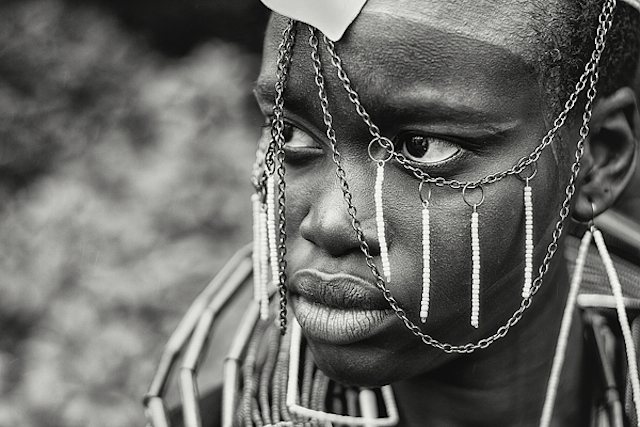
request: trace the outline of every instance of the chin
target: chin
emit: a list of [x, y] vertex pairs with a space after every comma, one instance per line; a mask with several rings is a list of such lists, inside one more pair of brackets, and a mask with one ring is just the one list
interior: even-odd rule
[[[363, 387], [379, 387], [396, 382], [431, 371], [444, 363], [443, 353], [426, 346], [422, 342], [411, 336], [417, 345], [406, 346], [402, 349], [387, 345], [365, 341], [348, 345], [338, 346], [308, 341], [318, 367], [330, 378], [339, 383]], [[398, 344], [397, 340], [390, 344]]]

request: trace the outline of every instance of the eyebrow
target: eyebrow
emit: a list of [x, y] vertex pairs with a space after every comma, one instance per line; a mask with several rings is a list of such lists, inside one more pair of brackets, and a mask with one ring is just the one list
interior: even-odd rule
[[400, 117], [423, 122], [427, 121], [434, 124], [448, 124], [455, 125], [458, 129], [462, 126], [467, 126], [475, 131], [481, 130], [493, 135], [502, 134], [511, 130], [518, 126], [519, 120], [504, 117], [500, 114], [495, 114], [482, 108], [477, 108], [470, 104], [449, 99], [447, 100], [440, 94], [434, 93], [430, 96], [423, 93], [416, 96], [415, 93], [410, 95], [390, 96], [373, 98], [367, 101], [371, 109], [386, 121], [393, 121]]

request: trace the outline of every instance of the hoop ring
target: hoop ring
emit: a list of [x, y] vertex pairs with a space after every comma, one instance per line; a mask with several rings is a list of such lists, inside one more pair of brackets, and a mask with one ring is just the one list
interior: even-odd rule
[[[475, 209], [483, 203], [485, 199], [484, 191], [482, 185], [480, 184], [467, 183], [463, 188], [462, 192], [462, 196], [465, 203], [469, 206]], [[467, 190], [472, 190], [475, 189], [480, 189], [480, 200], [476, 203], [472, 203], [468, 198]]]
[[[370, 142], [368, 146], [368, 153], [370, 157], [374, 162], [383, 164], [390, 160], [393, 156], [393, 143], [387, 138], [382, 136], [378, 136], [373, 138]], [[380, 148], [386, 152], [386, 157], [377, 158], [373, 151], [375, 144], [377, 144]]]
[[537, 162], [534, 162], [529, 165], [533, 167], [533, 171], [530, 176], [526, 177], [522, 176], [522, 173], [527, 169], [526, 167], [520, 172], [516, 174], [520, 180], [527, 182], [532, 179], [537, 175], [538, 170], [537, 166]]
[[[422, 180], [421, 179], [419, 186], [419, 196], [423, 206], [426, 207], [429, 205], [431, 197], [431, 186], [429, 182]], [[425, 198], [424, 189], [426, 183], [426, 185], [427, 191], [426, 196]]]

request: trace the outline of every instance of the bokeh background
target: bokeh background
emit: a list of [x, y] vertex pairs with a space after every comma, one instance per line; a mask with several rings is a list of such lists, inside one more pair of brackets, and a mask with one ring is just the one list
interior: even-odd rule
[[4, 0], [0, 2], [0, 427], [144, 426], [141, 399], [153, 373], [162, 347], [192, 300], [234, 251], [250, 240], [249, 177], [261, 121], [250, 92], [258, 70], [260, 44], [268, 13], [258, 0]]

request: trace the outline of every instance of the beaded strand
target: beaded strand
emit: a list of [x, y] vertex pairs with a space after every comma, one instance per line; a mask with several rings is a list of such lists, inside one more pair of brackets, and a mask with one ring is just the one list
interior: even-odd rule
[[266, 198], [267, 210], [267, 229], [268, 235], [269, 257], [271, 268], [271, 281], [275, 284], [277, 284], [279, 280], [280, 267], [278, 248], [277, 243], [278, 243], [276, 231], [276, 209], [275, 194], [276, 190], [275, 185], [276, 185], [274, 175], [270, 175], [267, 179], [267, 194]]
[[269, 248], [268, 215], [268, 207], [264, 204], [260, 202], [259, 221], [259, 236], [260, 242], [259, 246], [260, 250], [260, 265], [257, 276], [254, 273], [254, 280], [258, 280], [259, 285], [258, 288], [260, 304], [260, 316], [262, 320], [267, 320], [269, 316], [269, 307], [268, 309], [269, 299], [268, 292], [269, 258], [273, 256], [270, 252]]
[[472, 304], [471, 311], [471, 325], [475, 328], [479, 327], [480, 284], [480, 250], [478, 225], [479, 225], [478, 213], [475, 206], [474, 206], [471, 218], [471, 235], [472, 257], [472, 281], [471, 292], [472, 296], [471, 300]]
[[522, 294], [522, 298], [528, 298], [531, 294], [531, 290], [533, 274], [533, 251], [534, 247], [533, 240], [533, 214], [532, 191], [527, 179], [527, 185], [524, 189], [525, 228], [525, 256], [524, 279]]
[[574, 311], [588, 251], [591, 241], [592, 234], [588, 229], [581, 241], [576, 261], [574, 272], [564, 310], [559, 334], [547, 387], [543, 409], [540, 421], [540, 427], [549, 427], [551, 420], [559, 383], [560, 375], [564, 361]]
[[429, 210], [430, 188], [428, 190], [428, 194], [426, 198], [423, 196], [422, 191], [424, 184], [422, 180], [419, 189], [420, 197], [422, 204], [422, 227], [423, 233], [422, 237], [423, 255], [423, 276], [422, 291], [420, 313], [420, 319], [422, 323], [426, 323], [429, 311], [430, 297], [430, 275], [431, 277], [430, 266], [431, 253], [430, 244], [430, 214]]
[[382, 197], [382, 191], [384, 179], [384, 162], [380, 160], [377, 164], [376, 173], [376, 177], [374, 189], [374, 198], [376, 210], [376, 218], [377, 232], [380, 249], [380, 253], [383, 273], [385, 277], [386, 282], [390, 284], [391, 275], [385, 231]]
[[260, 231], [261, 226], [260, 219], [260, 214], [261, 206], [259, 194], [255, 193], [251, 196], [252, 210], [252, 216], [253, 220], [252, 224], [253, 238], [253, 249], [252, 256], [254, 280], [254, 300], [258, 301], [261, 297], [260, 281], [261, 275], [261, 259], [262, 253]]

